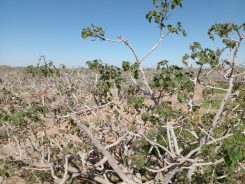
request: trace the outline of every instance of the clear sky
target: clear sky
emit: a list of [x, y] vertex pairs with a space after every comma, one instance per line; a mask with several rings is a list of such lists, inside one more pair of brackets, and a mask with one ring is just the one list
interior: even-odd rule
[[[80, 35], [82, 28], [88, 26], [92, 23], [103, 27], [106, 32], [106, 36], [110, 38], [116, 38], [116, 36], [121, 35], [128, 39], [136, 50], [139, 56], [143, 55], [147, 50], [153, 46], [158, 39], [159, 34], [154, 24], [150, 24], [145, 20], [145, 15], [152, 7], [151, 0], [0, 0], [0, 65], [25, 66], [32, 64], [36, 64], [40, 55], [44, 55], [49, 59], [53, 60], [56, 65], [63, 64], [70, 66], [85, 66], [86, 61], [99, 58], [107, 63], [119, 65], [124, 60], [133, 61], [133, 57], [127, 48], [120, 44], [96, 41], [83, 40]], [[189, 51], [189, 45], [194, 41], [199, 41], [205, 47], [217, 48], [219, 44], [215, 43], [208, 39], [207, 32], [208, 28], [214, 23], [235, 22], [233, 23], [240, 24], [245, 22], [245, 0], [183, 0], [183, 8], [179, 8], [174, 11], [168, 22], [174, 24], [178, 21], [182, 22], [183, 26], [186, 30], [188, 35], [187, 37], [172, 35], [166, 38], [166, 39], [155, 53], [143, 64], [148, 67], [152, 67], [156, 62], [162, 59], [168, 59], [174, 64], [181, 64], [181, 59], [184, 54]], [[238, 62], [245, 64], [245, 41], [244, 41], [239, 53]]]

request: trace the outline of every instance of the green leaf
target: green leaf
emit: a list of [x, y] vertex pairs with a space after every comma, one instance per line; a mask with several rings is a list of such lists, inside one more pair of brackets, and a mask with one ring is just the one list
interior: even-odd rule
[[151, 21], [153, 17], [156, 13], [156, 11], [154, 10], [149, 11], [146, 15], [146, 19], [151, 23]]
[[232, 145], [228, 146], [225, 150], [225, 154], [224, 156], [225, 162], [229, 170], [232, 171], [235, 169], [236, 169], [237, 165], [237, 161], [242, 161], [244, 159], [244, 155], [243, 151], [242, 146], [235, 145]]
[[178, 5], [179, 6], [182, 8], [182, 0], [172, 0], [171, 7], [171, 9], [175, 9]]
[[131, 65], [131, 70], [132, 76], [134, 79], [138, 79], [139, 77], [139, 73], [138, 69], [139, 65], [136, 63]]
[[83, 28], [81, 35], [83, 39], [86, 39], [90, 37], [97, 38], [99, 38], [101, 40], [105, 40], [104, 35], [105, 37], [105, 31], [100, 27], [94, 25], [90, 25], [92, 26], [90, 27]]
[[236, 41], [235, 41], [228, 39], [223, 39], [223, 42], [227, 47], [232, 49], [235, 48], [236, 44]]
[[128, 61], [123, 61], [122, 63], [122, 67], [124, 71], [128, 71], [130, 68], [130, 62]]
[[179, 95], [177, 97], [178, 101], [182, 103], [183, 101], [184, 103], [185, 99], [183, 96]]
[[162, 79], [160, 79], [159, 82], [160, 85], [163, 85], [164, 84], [164, 80]]

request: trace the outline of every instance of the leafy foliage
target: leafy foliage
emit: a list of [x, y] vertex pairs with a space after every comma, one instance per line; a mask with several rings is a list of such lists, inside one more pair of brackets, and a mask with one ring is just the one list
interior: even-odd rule
[[210, 29], [209, 27], [208, 34], [210, 38], [210, 39], [214, 40], [214, 34], [216, 34], [221, 38], [223, 42], [226, 46], [227, 48], [234, 49], [237, 45], [238, 42], [231, 37], [233, 33], [240, 35], [242, 30], [244, 30], [244, 24], [243, 24], [239, 26], [235, 24], [231, 23], [227, 23], [221, 24], [222, 23], [218, 23], [213, 25], [212, 25]]
[[193, 60], [195, 60], [197, 65], [201, 65], [202, 66], [206, 64], [208, 64], [212, 67], [214, 67], [218, 65], [219, 64], [219, 60], [221, 53], [218, 51], [220, 50], [214, 51], [212, 49], [206, 48], [203, 49], [201, 46], [201, 44], [197, 42], [194, 42], [190, 47], [191, 51], [192, 51], [190, 55], [186, 54], [184, 55], [182, 60], [185, 65], [190, 57]]
[[[182, 7], [182, 0], [174, 0], [170, 2], [163, 0], [152, 0], [153, 4], [155, 8], [155, 9], [149, 11], [146, 15], [146, 18], [151, 24], [152, 18], [157, 25], [158, 25], [161, 30], [166, 26], [164, 23], [165, 19], [166, 21], [167, 19], [169, 15], [168, 15], [170, 8], [173, 9], [174, 9], [179, 6]], [[185, 31], [181, 28], [181, 24], [179, 22], [178, 24], [178, 28], [175, 28], [170, 25], [167, 26], [170, 32], [172, 32], [182, 31], [184, 35], [185, 33]]]
[[111, 100], [112, 95], [112, 91], [111, 91], [114, 85], [116, 86], [117, 90], [117, 94], [120, 95], [121, 88], [121, 84], [123, 80], [124, 80], [122, 76], [121, 69], [110, 65], [104, 64], [99, 60], [94, 60], [92, 61], [88, 61], [87, 64], [90, 70], [95, 72], [98, 77], [98, 81], [96, 81], [95, 88], [91, 91], [93, 94], [97, 104], [104, 104]]
[[241, 149], [242, 148], [237, 146], [231, 145], [233, 146], [230, 146], [226, 149], [225, 154], [225, 162], [228, 167], [228, 168], [230, 171], [234, 171], [237, 167], [237, 163], [238, 161], [242, 161], [244, 158], [243, 152], [245, 152]]
[[162, 95], [162, 93], [171, 95], [171, 96], [175, 94], [178, 96], [178, 101], [183, 102], [188, 98], [188, 94], [189, 94], [194, 91], [194, 84], [191, 80], [191, 78], [193, 74], [183, 70], [183, 69], [179, 67], [174, 65], [172, 66], [168, 66], [168, 61], [164, 60], [165, 61], [160, 61], [157, 66], [157, 72], [154, 76], [152, 81], [151, 84], [152, 87], [157, 89], [160, 91], [160, 95]]
[[83, 39], [86, 39], [90, 37], [94, 38], [98, 38], [102, 40], [104, 40], [105, 33], [102, 28], [94, 25], [91, 25], [91, 27], [88, 27], [83, 29], [81, 34]]
[[[59, 69], [57, 69], [53, 63], [53, 61], [47, 61], [46, 57], [42, 56], [41, 56], [39, 60], [39, 64], [38, 62], [37, 66], [30, 65], [26, 68], [26, 72], [32, 75], [33, 77], [38, 76], [45, 77], [45, 78], [57, 75], [61, 74], [60, 73]], [[41, 62], [45, 63], [42, 66]]]

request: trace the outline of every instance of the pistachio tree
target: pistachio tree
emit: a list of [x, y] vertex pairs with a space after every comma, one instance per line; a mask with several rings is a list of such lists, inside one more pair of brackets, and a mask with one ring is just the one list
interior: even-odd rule
[[36, 66], [28, 66], [25, 71], [0, 72], [0, 183], [15, 183], [19, 177], [26, 183], [87, 183], [91, 184], [98, 183], [104, 184], [121, 183], [129, 184], [160, 183], [243, 183], [245, 164], [244, 158], [245, 124], [245, 69], [236, 62], [245, 34], [245, 24], [237, 25], [233, 23], [220, 23], [212, 25], [208, 30], [208, 35], [211, 40], [221, 40], [220, 48], [206, 48], [196, 41], [190, 45], [190, 51], [182, 56], [182, 64], [174, 65], [163, 57], [154, 68], [144, 69], [142, 65], [164, 40], [168, 36], [181, 34], [186, 37], [186, 33], [180, 22], [171, 24], [171, 15], [175, 9], [182, 7], [182, 0], [152, 0], [153, 9], [146, 13], [146, 21], [155, 25], [160, 34], [158, 41], [143, 55], [139, 56], [128, 40], [122, 36], [112, 39], [106, 37], [106, 33], [103, 28], [95, 25], [84, 28], [81, 34], [82, 38], [124, 44], [131, 52], [134, 57], [134, 61], [123, 61], [120, 67], [107, 64], [99, 59], [87, 61], [87, 68], [57, 68], [45, 58], [41, 58], [44, 63]]
[[[153, 71], [153, 77], [149, 78], [143, 69], [141, 65], [166, 37], [173, 33], [187, 35], [180, 22], [175, 25], [167, 24], [171, 11], [178, 7], [182, 7], [182, 0], [176, 0], [171, 1], [161, 0], [153, 0], [154, 9], [149, 11], [145, 17], [151, 23], [155, 23], [160, 33], [160, 37], [157, 43], [144, 55], [139, 57], [135, 50], [126, 38], [119, 36], [115, 40], [107, 38], [104, 30], [100, 27], [93, 25], [82, 30], [82, 38], [87, 39], [87, 38], [98, 39], [103, 41], [123, 43], [132, 53], [135, 59], [133, 64], [127, 61], [122, 61], [122, 68], [116, 68], [121, 80], [115, 87], [121, 89], [125, 81], [123, 77], [129, 74], [128, 78], [133, 82], [127, 86], [126, 95], [127, 106], [125, 111], [128, 112], [139, 125], [141, 121], [145, 126], [144, 132], [137, 126], [130, 131], [126, 128], [126, 132], [130, 134], [136, 140], [131, 144], [140, 144], [132, 156], [134, 163], [133, 170], [141, 170], [141, 174], [144, 172], [153, 174], [152, 181], [156, 182], [167, 183], [173, 182], [174, 178], [180, 182], [193, 181], [197, 182], [202, 180], [207, 183], [211, 181], [219, 182], [226, 181], [226, 174], [245, 168], [242, 164], [244, 157], [244, 110], [241, 104], [237, 101], [241, 96], [240, 91], [243, 85], [234, 90], [234, 79], [244, 74], [244, 72], [238, 72], [236, 62], [237, 54], [244, 37], [245, 24], [239, 25], [231, 23], [223, 23], [215, 24], [209, 28], [208, 35], [213, 41], [216, 36], [222, 39], [224, 47], [215, 50], [208, 48], [203, 48], [199, 42], [195, 42], [189, 46], [192, 53], [183, 55], [182, 63], [187, 67], [183, 68], [169, 64], [169, 61], [165, 60], [160, 61], [157, 65], [156, 72]], [[218, 106], [218, 110], [202, 112], [202, 103], [194, 99], [196, 90], [201, 87], [204, 95], [213, 93], [214, 89], [224, 92]], [[108, 91], [104, 91], [104, 95], [108, 93], [113, 96], [109, 91], [113, 91], [115, 82], [118, 76], [112, 75], [105, 80], [101, 71], [98, 78], [97, 74], [95, 80], [107, 87]], [[218, 80], [214, 79], [214, 82], [208, 82], [208, 77], [218, 75], [226, 82], [227, 88], [217, 86]], [[165, 98], [176, 98], [179, 104], [183, 104], [184, 108], [178, 108], [172, 105], [171, 101]], [[230, 52], [231, 58], [229, 59], [222, 57], [226, 51]], [[99, 69], [103, 70], [107, 65], [102, 64]], [[130, 181], [136, 177], [131, 174]], [[89, 67], [95, 61], [89, 61]], [[124, 121], [124, 117], [119, 117], [120, 121]], [[100, 89], [97, 82], [95, 88]], [[199, 169], [203, 170], [200, 176]], [[137, 179], [132, 182], [137, 184]], [[122, 102], [125, 99], [119, 98]], [[103, 96], [101, 93], [96, 95]], [[191, 65], [194, 61], [195, 65]], [[237, 94], [234, 98], [233, 94]]]

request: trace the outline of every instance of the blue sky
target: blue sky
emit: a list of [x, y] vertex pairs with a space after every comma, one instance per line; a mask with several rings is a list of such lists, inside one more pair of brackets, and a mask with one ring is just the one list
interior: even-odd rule
[[[121, 61], [126, 60], [133, 61], [133, 57], [129, 50], [121, 44], [96, 41], [83, 40], [80, 35], [82, 28], [88, 26], [92, 23], [103, 27], [106, 32], [106, 36], [110, 38], [116, 38], [116, 36], [121, 35], [128, 39], [137, 52], [141, 57], [147, 50], [153, 46], [158, 39], [159, 34], [155, 25], [147, 22], [144, 15], [152, 8], [151, 0], [0, 0], [0, 65], [25, 66], [32, 64], [36, 64], [40, 55], [44, 55], [48, 58], [54, 61], [55, 65], [64, 64], [70, 66], [85, 66], [86, 61], [99, 58], [103, 61], [111, 64], [120, 65]], [[213, 42], [208, 39], [207, 32], [208, 28], [214, 23], [232, 22], [239, 24], [245, 22], [245, 0], [183, 0], [183, 8], [179, 8], [174, 11], [168, 22], [174, 24], [178, 21], [182, 22], [183, 26], [186, 30], [188, 35], [187, 37], [171, 35], [167, 38], [153, 55], [144, 61], [144, 66], [151, 67], [155, 65], [160, 59], [168, 59], [173, 64], [181, 65], [181, 59], [184, 54], [189, 51], [189, 45], [194, 41], [199, 41], [205, 47], [217, 48], [220, 42]], [[245, 64], [245, 41], [239, 51], [238, 62]]]

